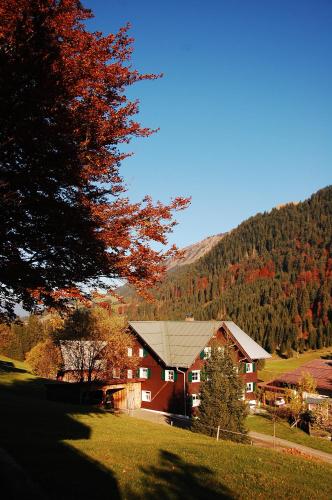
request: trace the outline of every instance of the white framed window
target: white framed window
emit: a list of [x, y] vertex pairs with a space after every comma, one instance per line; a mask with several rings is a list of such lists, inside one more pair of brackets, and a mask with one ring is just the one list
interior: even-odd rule
[[246, 385], [246, 391], [247, 393], [252, 392], [253, 392], [254, 388], [254, 386], [253, 382], [247, 382]]
[[245, 365], [245, 369], [246, 373], [252, 373], [253, 371], [253, 363], [246, 363]]
[[191, 373], [191, 382], [200, 382], [200, 370], [193, 370]]
[[144, 349], [143, 348], [139, 348], [139, 357], [143, 358], [144, 356]]
[[191, 395], [192, 399], [192, 406], [195, 407], [199, 406], [200, 404], [200, 394], [193, 394]]
[[144, 378], [148, 379], [149, 377], [149, 369], [144, 367], [140, 367], [139, 370], [139, 378]]
[[149, 402], [151, 401], [151, 391], [147, 391], [143, 390], [141, 393], [141, 397], [142, 401]]
[[120, 378], [121, 373], [120, 372], [120, 368], [113, 368], [113, 378]]
[[128, 352], [127, 353], [128, 357], [132, 357], [133, 353], [133, 349], [130, 347], [128, 347]]
[[174, 370], [165, 370], [165, 381], [169, 381], [174, 382]]
[[133, 371], [132, 369], [128, 369], [127, 372], [127, 377], [128, 379], [132, 379], [133, 377]]
[[208, 346], [204, 348], [204, 359], [207, 359], [211, 357], [211, 346]]

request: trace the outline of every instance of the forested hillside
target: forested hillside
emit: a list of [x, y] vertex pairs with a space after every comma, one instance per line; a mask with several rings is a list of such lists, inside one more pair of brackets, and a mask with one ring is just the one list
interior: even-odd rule
[[244, 222], [229, 234], [225, 235], [213, 249], [198, 261], [170, 272], [164, 282], [155, 292], [156, 302], [148, 303], [134, 297], [127, 310], [129, 318], [150, 319], [183, 319], [188, 314], [192, 314], [197, 320], [218, 319], [232, 319], [270, 352], [278, 350], [291, 356], [292, 350], [302, 351], [307, 348], [317, 348], [332, 344], [332, 307], [331, 300], [332, 278], [332, 186], [318, 192], [305, 202], [283, 206], [268, 213], [258, 214]]

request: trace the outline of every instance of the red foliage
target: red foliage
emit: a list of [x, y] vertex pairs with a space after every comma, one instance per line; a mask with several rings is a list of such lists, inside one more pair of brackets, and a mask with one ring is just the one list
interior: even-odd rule
[[245, 282], [247, 283], [251, 283], [256, 281], [259, 279], [273, 278], [275, 276], [275, 272], [274, 265], [273, 261], [268, 261], [266, 265], [260, 268], [247, 271], [245, 275]]
[[[0, 155], [13, 160], [9, 168], [0, 172], [1, 210], [7, 225], [2, 227], [1, 238], [8, 265], [0, 277], [4, 292], [7, 312], [12, 311], [14, 301], [22, 300], [26, 308], [32, 308], [36, 301], [31, 289], [37, 289], [39, 300], [50, 303], [56, 299], [54, 292], [63, 300], [65, 295], [72, 296], [82, 291], [81, 283], [99, 286], [101, 277], [122, 277], [143, 293], [163, 277], [165, 260], [178, 254], [174, 246], [164, 253], [151, 249], [150, 241], [167, 244], [167, 235], [174, 226], [173, 211], [185, 209], [190, 199], [176, 198], [169, 204], [155, 203], [147, 195], [141, 203], [131, 203], [124, 195], [125, 185], [119, 171], [120, 162], [128, 155], [119, 150], [119, 145], [130, 142], [131, 137], [147, 137], [155, 131], [141, 126], [134, 118], [138, 110], [138, 101], [130, 101], [123, 91], [137, 81], [155, 79], [161, 75], [141, 74], [129, 65], [133, 41], [128, 35], [128, 26], [121, 28], [118, 33], [105, 36], [87, 31], [84, 22], [93, 15], [76, 0], [3, 0], [0, 5], [0, 59], [6, 79], [4, 91], [0, 97], [5, 119], [3, 135], [7, 139], [1, 144]], [[16, 107], [16, 114], [13, 119], [12, 107]]]
[[313, 282], [320, 283], [320, 281], [319, 270], [316, 268], [310, 271], [303, 271], [298, 274], [296, 281], [296, 286], [297, 288], [306, 287], [307, 283]]
[[311, 319], [313, 318], [313, 313], [311, 309], [310, 308], [306, 311], [305, 316], [306, 318]]

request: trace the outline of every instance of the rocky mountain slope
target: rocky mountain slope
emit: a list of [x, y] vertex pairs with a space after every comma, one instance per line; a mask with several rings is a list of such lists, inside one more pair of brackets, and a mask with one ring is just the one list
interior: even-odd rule
[[188, 246], [182, 249], [183, 253], [181, 259], [170, 259], [167, 264], [167, 269], [168, 271], [175, 268], [193, 263], [202, 257], [206, 254], [226, 235], [221, 233], [216, 235], [210, 236], [197, 243]]

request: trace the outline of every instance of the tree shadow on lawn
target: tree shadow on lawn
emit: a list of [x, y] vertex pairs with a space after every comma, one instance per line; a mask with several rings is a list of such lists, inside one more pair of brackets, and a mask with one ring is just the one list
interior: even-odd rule
[[[10, 456], [22, 470], [16, 469], [4, 458], [0, 456], [0, 469], [1, 493], [3, 498], [12, 499], [20, 498], [65, 499], [120, 499], [119, 489], [113, 472], [61, 441], [66, 440], [89, 440], [91, 433], [90, 427], [71, 418], [70, 413], [80, 414], [103, 413], [97, 409], [52, 402], [36, 397], [35, 386], [38, 380], [14, 381], [10, 386], [1, 384], [0, 378], [0, 404], [1, 412], [0, 445]], [[33, 484], [31, 491], [26, 491], [25, 473]], [[29, 397], [29, 387], [31, 388], [33, 397]]]
[[28, 373], [27, 370], [23, 369], [16, 368], [13, 362], [9, 362], [1, 360], [0, 361], [0, 373], [3, 372], [10, 373], [8, 372], [15, 373]]
[[165, 450], [160, 450], [160, 465], [147, 468], [141, 468], [142, 474], [141, 482], [144, 484], [142, 492], [138, 494], [133, 491], [129, 491], [126, 497], [134, 500], [138, 499], [151, 500], [180, 500], [189, 499], [193, 500], [222, 499], [233, 499], [237, 497], [229, 489], [214, 478], [214, 472], [210, 469], [203, 466], [199, 466], [185, 462], [182, 458], [175, 454]]

